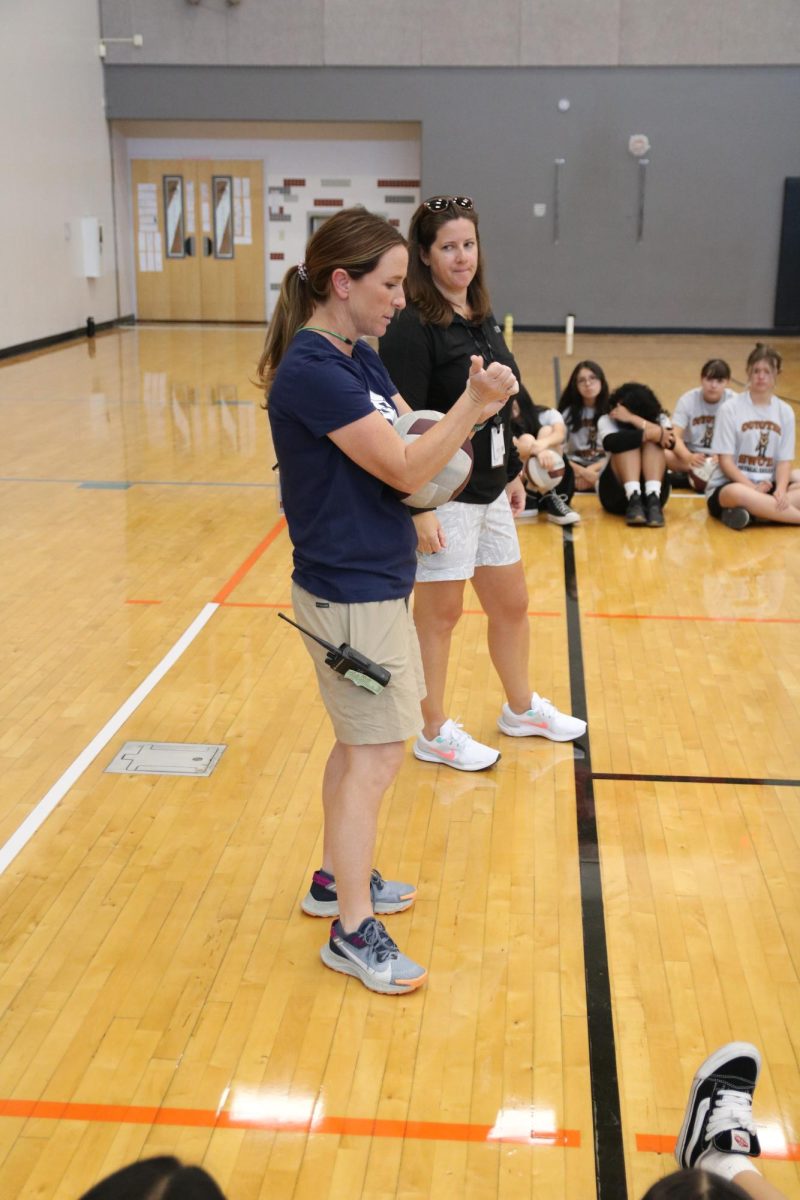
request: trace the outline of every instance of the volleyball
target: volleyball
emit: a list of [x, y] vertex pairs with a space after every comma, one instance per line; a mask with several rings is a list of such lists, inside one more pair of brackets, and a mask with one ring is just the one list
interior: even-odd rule
[[[467, 439], [440, 471], [429, 481], [412, 494], [397, 492], [400, 499], [410, 507], [424, 509], [436, 508], [457, 496], [467, 484], [473, 468], [473, 453], [471, 442]], [[402, 414], [394, 424], [395, 431], [407, 442], [413, 442], [442, 418], [443, 414], [433, 410], [422, 410]]]
[[562, 456], [550, 450], [553, 460], [551, 468], [544, 468], [536, 456], [531, 456], [525, 464], [525, 473], [533, 488], [541, 492], [547, 492], [553, 490], [563, 479], [565, 472], [565, 463]]

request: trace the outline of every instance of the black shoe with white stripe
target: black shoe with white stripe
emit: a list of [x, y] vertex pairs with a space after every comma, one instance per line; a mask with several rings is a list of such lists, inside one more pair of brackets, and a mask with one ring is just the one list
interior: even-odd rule
[[676, 1143], [675, 1156], [679, 1165], [686, 1169], [702, 1166], [703, 1156], [713, 1149], [728, 1154], [739, 1154], [755, 1157], [760, 1155], [760, 1145], [752, 1115], [752, 1099], [761, 1066], [760, 1054], [756, 1047], [747, 1043], [735, 1042], [728, 1044], [710, 1056], [699, 1068], [694, 1078], [682, 1127]]
[[580, 522], [580, 516], [568, 503], [564, 497], [554, 490], [541, 496], [539, 507], [546, 515], [548, 520], [558, 525], [565, 526]]

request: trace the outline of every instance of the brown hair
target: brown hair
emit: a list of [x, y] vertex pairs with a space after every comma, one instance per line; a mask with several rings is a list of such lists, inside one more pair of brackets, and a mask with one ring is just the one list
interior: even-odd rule
[[277, 304], [268, 328], [263, 351], [258, 364], [258, 379], [268, 393], [279, 365], [296, 331], [309, 320], [316, 305], [326, 300], [330, 296], [331, 276], [335, 269], [344, 269], [351, 278], [359, 279], [375, 270], [381, 257], [394, 246], [406, 246], [406, 241], [398, 230], [382, 218], [361, 207], [340, 210], [324, 222], [311, 237], [306, 247], [304, 264], [290, 267], [284, 275]]
[[758, 342], [748, 357], [746, 365], [748, 374], [755, 364], [762, 361], [767, 361], [777, 376], [780, 372], [782, 367], [782, 357], [779, 352], [767, 344]]
[[490, 299], [484, 281], [484, 264], [478, 228], [479, 218], [475, 208], [465, 209], [452, 203], [437, 211], [430, 211], [424, 201], [415, 212], [410, 223], [408, 241], [410, 255], [408, 272], [405, 287], [407, 298], [418, 308], [422, 321], [448, 328], [453, 318], [453, 309], [435, 285], [429, 266], [422, 261], [421, 250], [428, 254], [441, 226], [462, 218], [471, 221], [474, 226], [478, 252], [478, 263], [476, 273], [468, 288], [467, 297], [473, 319], [481, 323], [491, 311]]

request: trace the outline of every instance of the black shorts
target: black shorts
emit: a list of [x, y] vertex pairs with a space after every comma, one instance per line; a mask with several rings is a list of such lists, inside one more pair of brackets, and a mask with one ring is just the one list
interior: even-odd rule
[[[623, 484], [619, 481], [612, 468], [612, 459], [610, 459], [600, 476], [597, 490], [601, 505], [606, 511], [618, 515], [624, 515], [626, 511], [628, 502]], [[671, 489], [666, 473], [662, 482], [660, 498], [662, 507], [667, 503]], [[640, 481], [642, 493], [644, 493], [644, 477]]]
[[[715, 489], [707, 498], [707, 505], [709, 513], [717, 519], [721, 519], [722, 515], [722, 507], [719, 498], [720, 494], [724, 488], [728, 486], [735, 481], [729, 480]], [[765, 494], [773, 494], [775, 489], [775, 480], [771, 485], [770, 492]]]

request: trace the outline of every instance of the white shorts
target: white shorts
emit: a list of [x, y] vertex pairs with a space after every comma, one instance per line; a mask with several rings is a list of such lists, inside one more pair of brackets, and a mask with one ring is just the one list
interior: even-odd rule
[[515, 523], [505, 489], [494, 501], [487, 505], [473, 504], [451, 501], [435, 510], [448, 542], [445, 548], [433, 554], [418, 554], [416, 579], [418, 583], [471, 579], [476, 567], [512, 565], [522, 559]]

